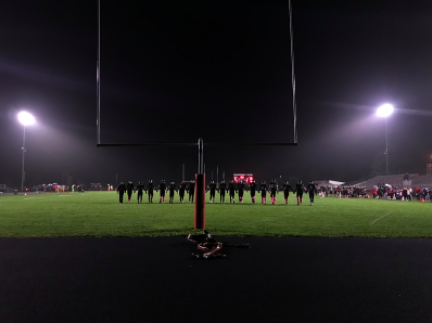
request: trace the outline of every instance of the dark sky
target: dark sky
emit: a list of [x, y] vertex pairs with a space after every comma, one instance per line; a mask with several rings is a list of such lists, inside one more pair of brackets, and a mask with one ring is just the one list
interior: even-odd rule
[[[293, 141], [291, 73], [288, 4], [280, 0], [180, 1], [114, 1], [102, 0], [101, 105], [102, 142], [195, 141], [201, 136], [205, 142], [224, 141], [289, 142]], [[208, 178], [217, 165], [230, 177], [233, 172], [252, 172], [259, 181], [280, 175], [314, 179], [354, 180], [368, 175], [375, 157], [383, 153], [385, 144], [384, 120], [375, 117], [375, 108], [386, 101], [394, 104], [396, 112], [389, 120], [390, 171], [423, 171], [432, 154], [432, 4], [428, 1], [349, 1], [344, 4], [339, 1], [297, 1], [293, 0], [293, 22], [298, 115], [298, 147], [206, 147], [204, 159]], [[123, 180], [181, 180], [181, 163], [186, 163], [186, 175], [190, 179], [197, 169], [197, 148], [171, 147], [96, 148], [96, 68], [97, 12], [96, 1], [3, 0], [0, 13], [0, 182], [20, 186], [22, 129], [16, 118], [17, 112], [24, 109], [36, 115], [37, 125], [27, 129], [26, 184], [64, 181], [65, 172], [80, 182], [114, 182], [116, 173]]]

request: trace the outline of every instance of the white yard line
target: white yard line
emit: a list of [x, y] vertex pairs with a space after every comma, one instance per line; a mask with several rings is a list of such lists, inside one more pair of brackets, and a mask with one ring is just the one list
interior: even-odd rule
[[394, 211], [389, 211], [389, 212], [376, 219], [371, 222], [371, 226], [372, 225], [378, 221], [392, 213]]

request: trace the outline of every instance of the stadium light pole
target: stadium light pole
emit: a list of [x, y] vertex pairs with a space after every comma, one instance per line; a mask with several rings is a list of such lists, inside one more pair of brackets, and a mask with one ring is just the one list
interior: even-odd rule
[[388, 175], [388, 168], [389, 170], [388, 163], [388, 134], [387, 125], [388, 121], [387, 120], [390, 115], [394, 112], [394, 108], [393, 105], [387, 103], [382, 105], [377, 109], [376, 115], [385, 118], [385, 128], [386, 148], [385, 152], [386, 158], [386, 175]]
[[25, 146], [25, 134], [26, 126], [29, 126], [34, 124], [35, 122], [35, 118], [29, 113], [25, 111], [21, 111], [23, 112], [18, 113], [18, 118], [19, 122], [23, 125], [23, 145], [22, 150], [23, 154], [22, 161], [22, 176], [21, 187], [21, 191], [24, 192], [25, 171], [24, 167], [25, 163], [25, 151], [26, 153]]

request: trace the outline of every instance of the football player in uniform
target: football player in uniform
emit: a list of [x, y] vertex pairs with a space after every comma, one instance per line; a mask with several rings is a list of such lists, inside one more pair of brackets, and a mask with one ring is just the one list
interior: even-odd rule
[[139, 181], [135, 192], [138, 191], [138, 193], [137, 197], [138, 203], [142, 203], [142, 199], [143, 195], [144, 187], [143, 183], [140, 181]]
[[126, 190], [126, 187], [124, 181], [121, 181], [118, 187], [117, 188], [117, 192], [119, 195], [119, 202], [122, 203], [123, 203], [123, 197]]
[[236, 190], [235, 184], [233, 180], [230, 180], [230, 182], [228, 186], [228, 189], [230, 197], [230, 203], [235, 203], [235, 188]]
[[210, 203], [214, 203], [215, 199], [216, 185], [214, 181], [212, 180], [209, 185], [210, 195]]
[[220, 203], [224, 203], [225, 197], [225, 195], [227, 191], [227, 186], [224, 180], [219, 184], [218, 192], [220, 195]]
[[237, 190], [239, 197], [239, 203], [243, 203], [243, 197], [244, 193], [245, 185], [242, 180], [240, 180], [237, 186]]
[[190, 182], [188, 187], [189, 201], [191, 203], [195, 202], [194, 201], [195, 185], [195, 181], [193, 180], [191, 181]]
[[298, 183], [296, 185], [296, 189], [297, 201], [297, 205], [301, 205], [302, 203], [303, 196], [304, 190], [304, 183], [303, 185], [302, 180], [298, 180]]
[[182, 203], [184, 203], [184, 198], [186, 189], [186, 185], [183, 180], [182, 182], [181, 180], [181, 183], [179, 187], [179, 191], [180, 201]]
[[313, 206], [314, 201], [314, 197], [317, 190], [316, 184], [312, 181], [311, 181], [308, 183], [307, 190], [309, 194], [309, 195], [311, 206]]
[[288, 202], [289, 194], [290, 191], [294, 192], [294, 191], [291, 186], [290, 186], [288, 181], [285, 181], [282, 187], [283, 194], [284, 194], [285, 203], [287, 206]]
[[165, 202], [166, 185], [165, 180], [161, 180], [161, 182], [158, 188], [160, 191], [160, 203]]
[[149, 180], [149, 183], [147, 187], [147, 191], [149, 203], [153, 203], [152, 200], [153, 200], [154, 188], [154, 184], [152, 180]]
[[262, 204], [266, 204], [266, 196], [268, 189], [268, 185], [267, 187], [266, 181], [263, 181], [260, 186], [259, 190], [261, 193], [262, 200]]
[[276, 185], [276, 180], [272, 180], [270, 183], [269, 188], [271, 196], [271, 199], [273, 206], [276, 202], [276, 195], [278, 192], [277, 183]]
[[130, 203], [131, 198], [133, 190], [134, 190], [134, 185], [132, 181], [129, 181], [126, 187], [128, 198], [128, 203]]
[[169, 203], [173, 203], [174, 201], [174, 197], [176, 191], [178, 193], [177, 187], [175, 183], [176, 182], [171, 182], [168, 191], [169, 189]]
[[252, 183], [251, 182], [249, 188], [253, 204], [255, 204], [255, 194], [257, 189], [257, 185], [254, 179]]

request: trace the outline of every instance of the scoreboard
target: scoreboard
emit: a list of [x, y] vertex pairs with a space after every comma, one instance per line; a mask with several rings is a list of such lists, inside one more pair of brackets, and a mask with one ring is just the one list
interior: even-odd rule
[[233, 175], [233, 179], [235, 183], [238, 183], [240, 180], [246, 183], [250, 183], [254, 180], [253, 175], [254, 174], [248, 173], [249, 174], [243, 173], [234, 173]]

